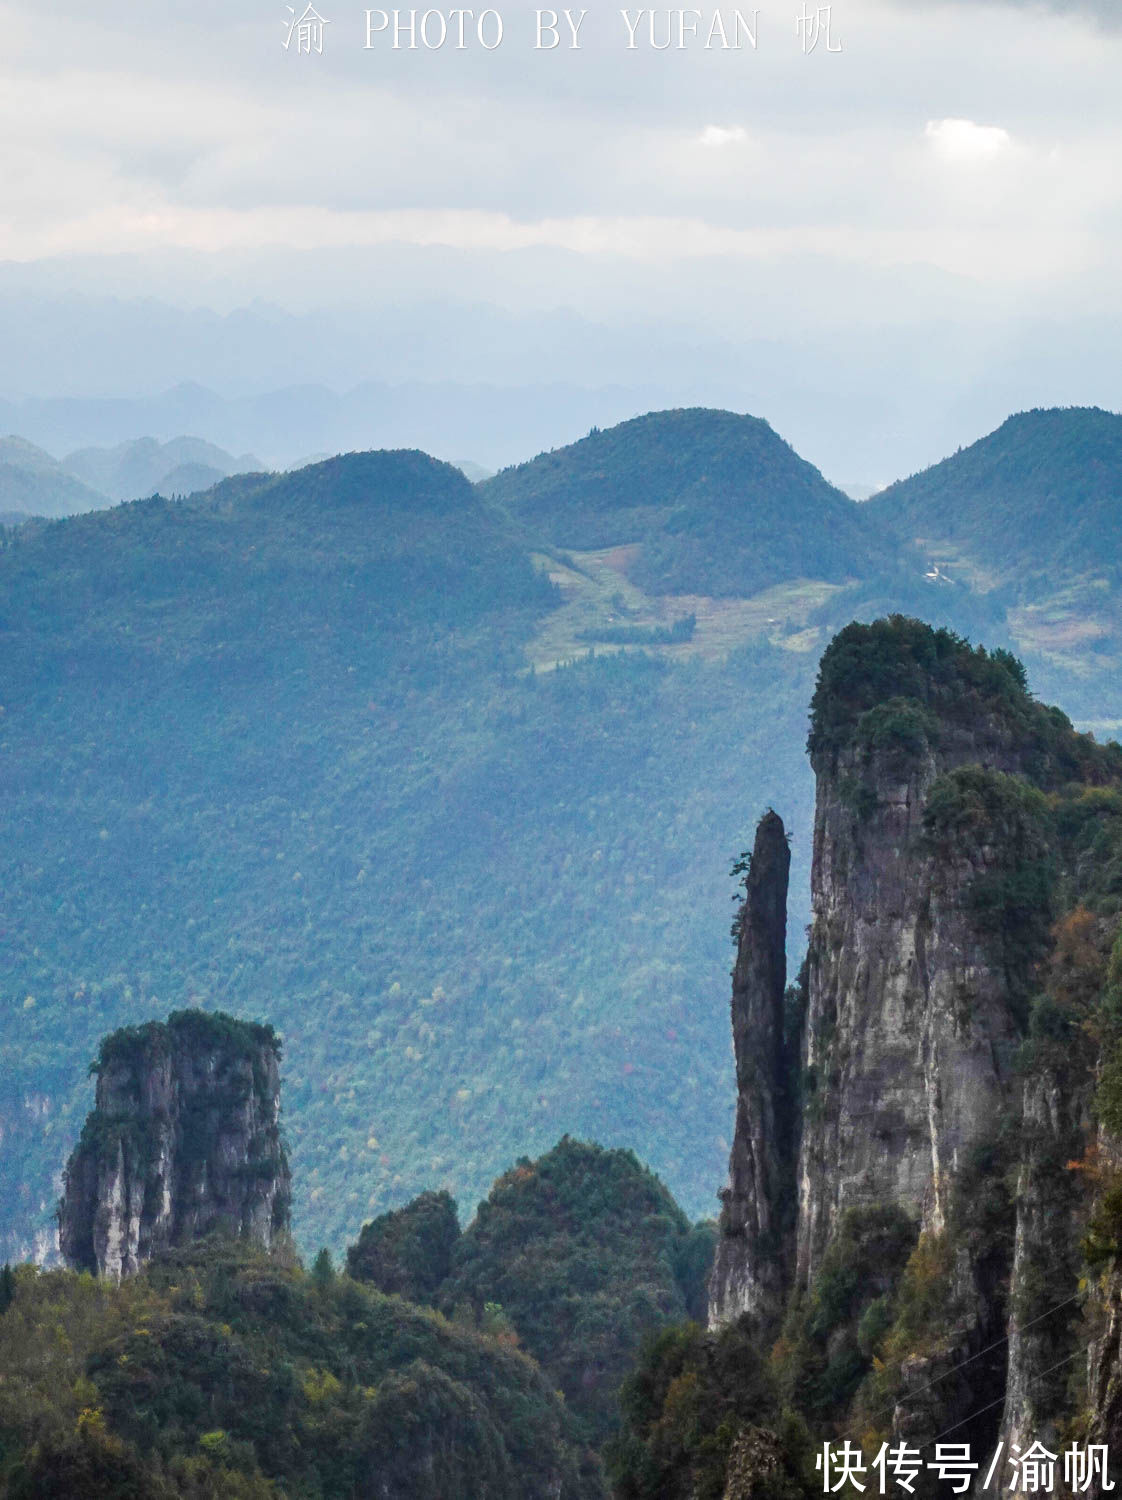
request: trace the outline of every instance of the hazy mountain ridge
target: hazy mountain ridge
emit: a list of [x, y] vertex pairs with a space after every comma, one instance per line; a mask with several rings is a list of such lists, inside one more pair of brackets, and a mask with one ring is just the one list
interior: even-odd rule
[[466, 454], [491, 467], [549, 443], [559, 432], [578, 435], [597, 422], [620, 420], [666, 402], [666, 390], [654, 384], [614, 385], [606, 381], [595, 386], [529, 378], [514, 385], [478, 380], [385, 381], [365, 380], [341, 390], [305, 382], [265, 387], [258, 393], [229, 395], [189, 380], [142, 396], [30, 397], [0, 402], [0, 430], [20, 431], [50, 451], [64, 453], [92, 446], [114, 446], [144, 433], [164, 441], [184, 432], [205, 434], [206, 440], [231, 453], [251, 447], [272, 466], [286, 467], [312, 453], [411, 445], [451, 458]]
[[132, 500], [156, 493], [167, 495], [186, 494], [210, 488], [221, 479], [235, 472], [260, 471], [263, 466], [251, 453], [237, 457], [200, 438], [183, 436], [161, 443], [151, 437], [140, 438], [109, 448], [88, 447], [69, 453], [61, 462], [68, 471], [114, 501]]
[[105, 508], [114, 503], [159, 493], [169, 496], [205, 491], [234, 471], [259, 470], [261, 463], [248, 453], [238, 458], [200, 439], [183, 437], [161, 444], [150, 436], [123, 443], [113, 449], [89, 448], [68, 454], [62, 461], [25, 439], [13, 436], [0, 440], [0, 511], [52, 519]]
[[102, 507], [107, 503], [103, 495], [69, 472], [47, 452], [19, 437], [11, 436], [0, 440], [0, 509], [18, 514], [56, 518]]

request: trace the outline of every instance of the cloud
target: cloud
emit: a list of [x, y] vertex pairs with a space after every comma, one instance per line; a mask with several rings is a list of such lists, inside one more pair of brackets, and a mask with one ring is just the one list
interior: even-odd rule
[[748, 142], [748, 132], [741, 126], [726, 127], [726, 126], [709, 125], [702, 132], [699, 138], [699, 144], [711, 148], [719, 148], [731, 145], [742, 144]]
[[[990, 4], [1000, 8], [1007, 8], [1029, 13], [1051, 14], [1089, 20], [1104, 29], [1113, 30], [1122, 29], [1122, 8], [1117, 0], [989, 0]], [[899, 9], [917, 11], [927, 8], [928, 0], [893, 0]], [[943, 5], [952, 5], [962, 9], [978, 9], [978, 0], [942, 0]]]
[[949, 162], [972, 164], [991, 161], [1007, 153], [1014, 144], [1011, 135], [1003, 127], [980, 125], [965, 119], [949, 118], [929, 121], [924, 134], [938, 157]]
[[[1023, 0], [845, 0], [845, 55], [806, 59], [792, 24], [762, 27], [759, 51], [628, 52], [614, 12], [590, 13], [581, 52], [533, 53], [511, 17], [510, 38], [497, 53], [368, 53], [344, 27], [345, 11], [321, 6], [337, 25], [322, 59], [287, 55], [277, 40], [283, 5], [243, 8], [212, 0], [152, 11], [151, 0], [119, 0], [106, 10], [82, 0], [0, 0], [6, 52], [0, 59], [0, 259], [207, 251], [216, 255], [413, 245], [525, 264], [526, 297], [556, 304], [555, 263], [584, 260], [578, 300], [604, 276], [604, 305], [614, 305], [616, 268], [689, 261], [699, 282], [717, 262], [742, 270], [799, 254], [822, 258], [822, 301], [840, 294], [858, 266], [872, 278], [913, 265], [1012, 295], [1096, 304], [1102, 288], [1095, 275], [1122, 251], [1122, 193], [1114, 167], [1122, 144], [1117, 38], [1031, 11]], [[802, 316], [802, 292], [784, 308], [789, 320]], [[176, 295], [191, 296], [193, 269]], [[652, 307], [662, 296], [652, 271]]]

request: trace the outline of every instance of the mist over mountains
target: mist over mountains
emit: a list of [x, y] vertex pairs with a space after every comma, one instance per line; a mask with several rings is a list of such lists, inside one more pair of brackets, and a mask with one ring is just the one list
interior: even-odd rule
[[652, 409], [701, 405], [748, 411], [765, 418], [833, 481], [873, 489], [937, 460], [1020, 408], [1071, 401], [1118, 405], [1117, 373], [1102, 352], [1119, 330], [1117, 310], [1098, 304], [1093, 316], [1053, 299], [1027, 318], [1022, 300], [930, 266], [862, 267], [807, 254], [738, 266], [715, 255], [636, 263], [542, 247], [504, 252], [390, 244], [361, 251], [115, 255], [0, 266], [0, 317], [9, 336], [0, 352], [0, 432], [17, 432], [59, 458], [80, 447], [191, 433], [236, 454], [252, 451], [270, 468], [288, 467], [312, 454], [385, 446], [416, 446], [448, 459], [471, 458], [494, 470]]
[[61, 461], [22, 437], [0, 438], [0, 515], [56, 518], [104, 508], [113, 503], [159, 492], [169, 496], [189, 494], [207, 489], [235, 471], [259, 470], [264, 466], [249, 453], [237, 457], [197, 438], [180, 437], [162, 444], [149, 436], [120, 444], [111, 449], [91, 447], [67, 454]]

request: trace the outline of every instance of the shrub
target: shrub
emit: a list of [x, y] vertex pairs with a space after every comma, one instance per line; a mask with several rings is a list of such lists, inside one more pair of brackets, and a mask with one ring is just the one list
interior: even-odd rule
[[885, 752], [896, 760], [917, 758], [939, 741], [939, 720], [917, 700], [901, 697], [893, 697], [866, 710], [856, 722], [855, 743], [871, 752]]

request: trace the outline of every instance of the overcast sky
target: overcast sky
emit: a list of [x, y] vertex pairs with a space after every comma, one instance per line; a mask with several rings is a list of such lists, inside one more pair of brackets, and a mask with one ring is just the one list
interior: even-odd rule
[[[384, 33], [365, 49], [365, 6], [322, 0], [323, 55], [283, 47], [292, 13], [272, 0], [118, 0], [113, 5], [0, 3], [0, 292], [132, 294], [227, 312], [257, 296], [302, 315], [335, 305], [363, 311], [457, 303], [499, 307], [531, 330], [560, 312], [617, 332], [639, 375], [644, 339], [775, 348], [774, 382], [812, 345], [832, 366], [820, 396], [840, 377], [847, 347], [873, 387], [938, 348], [940, 386], [966, 371], [948, 404], [969, 407], [969, 390], [1017, 371], [1016, 399], [1122, 402], [1116, 357], [1122, 250], [1122, 38], [1116, 1], [836, 0], [813, 53], [803, 53], [796, 0], [760, 4], [754, 50], [651, 49], [646, 12], [632, 48], [618, 7], [589, 6], [577, 50], [533, 51], [533, 9], [499, 4], [506, 32], [498, 49], [390, 50]], [[26, 327], [28, 386], [0, 368], [3, 395], [50, 394], [53, 364]], [[421, 378], [463, 375], [435, 351]], [[1065, 328], [1077, 329], [1078, 358], [1065, 359]], [[1070, 363], [1079, 379], [1057, 390], [1056, 370]], [[701, 7], [700, 38], [712, 28], [713, 7]], [[370, 376], [394, 378], [372, 352]], [[665, 39], [668, 12], [658, 11], [655, 38]], [[730, 34], [735, 6], [720, 8]]]

